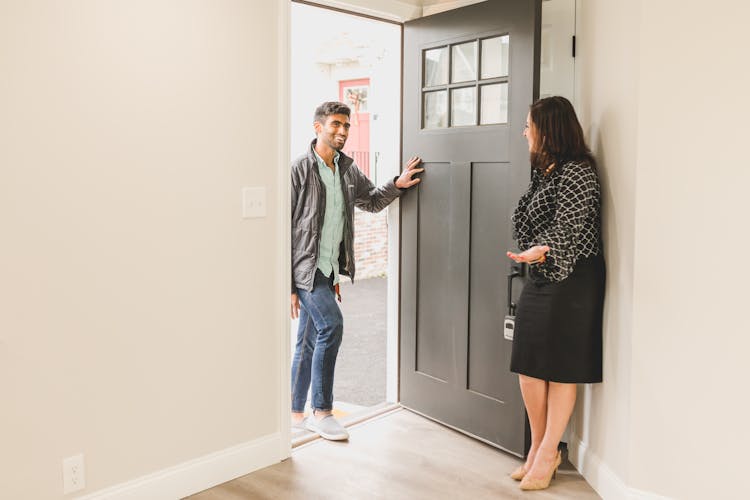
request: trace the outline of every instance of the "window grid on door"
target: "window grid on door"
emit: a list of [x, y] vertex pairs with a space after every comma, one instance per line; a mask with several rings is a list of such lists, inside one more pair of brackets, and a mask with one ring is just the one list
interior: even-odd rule
[[422, 60], [421, 119], [422, 129], [441, 129], [473, 126], [494, 125], [507, 123], [508, 107], [509, 57], [509, 35], [505, 34], [473, 39], [426, 48], [422, 52]]

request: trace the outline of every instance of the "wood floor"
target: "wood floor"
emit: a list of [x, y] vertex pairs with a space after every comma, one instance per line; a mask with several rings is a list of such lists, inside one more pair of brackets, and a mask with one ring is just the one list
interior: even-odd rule
[[350, 429], [351, 436], [348, 442], [315, 441], [294, 450], [290, 459], [189, 497], [191, 500], [290, 499], [360, 500], [371, 499], [405, 500], [466, 499], [596, 499], [600, 498], [572, 466], [561, 470], [548, 490], [533, 492], [520, 491], [517, 482], [508, 477], [508, 473], [521, 463], [519, 459], [477, 441], [406, 410], [399, 410]]

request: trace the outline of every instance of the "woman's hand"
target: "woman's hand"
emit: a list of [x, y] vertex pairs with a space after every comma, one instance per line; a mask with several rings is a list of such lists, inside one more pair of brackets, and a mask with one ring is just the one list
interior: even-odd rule
[[546, 253], [550, 251], [550, 247], [543, 245], [539, 245], [530, 248], [525, 251], [518, 254], [508, 251], [507, 256], [516, 262], [519, 263], [525, 262], [531, 264], [544, 262], [546, 259]]

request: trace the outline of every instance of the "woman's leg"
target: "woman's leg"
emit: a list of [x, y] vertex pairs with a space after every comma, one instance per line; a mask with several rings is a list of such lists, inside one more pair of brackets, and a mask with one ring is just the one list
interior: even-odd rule
[[531, 467], [538, 450], [545, 436], [545, 430], [547, 423], [548, 382], [543, 380], [523, 375], [519, 375], [520, 388], [528, 416], [531, 432], [531, 444], [524, 468], [528, 471]]
[[576, 384], [548, 382], [546, 426], [544, 432], [544, 436], [538, 449], [532, 466], [527, 475], [530, 479], [545, 478], [554, 465], [557, 455], [559, 442], [566, 428], [576, 400]]

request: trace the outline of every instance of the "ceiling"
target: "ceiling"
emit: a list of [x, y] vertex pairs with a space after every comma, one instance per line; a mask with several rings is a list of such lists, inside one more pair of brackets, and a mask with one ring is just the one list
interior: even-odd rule
[[304, 0], [307, 2], [337, 8], [390, 20], [401, 22], [426, 16], [480, 2], [486, 0]]

